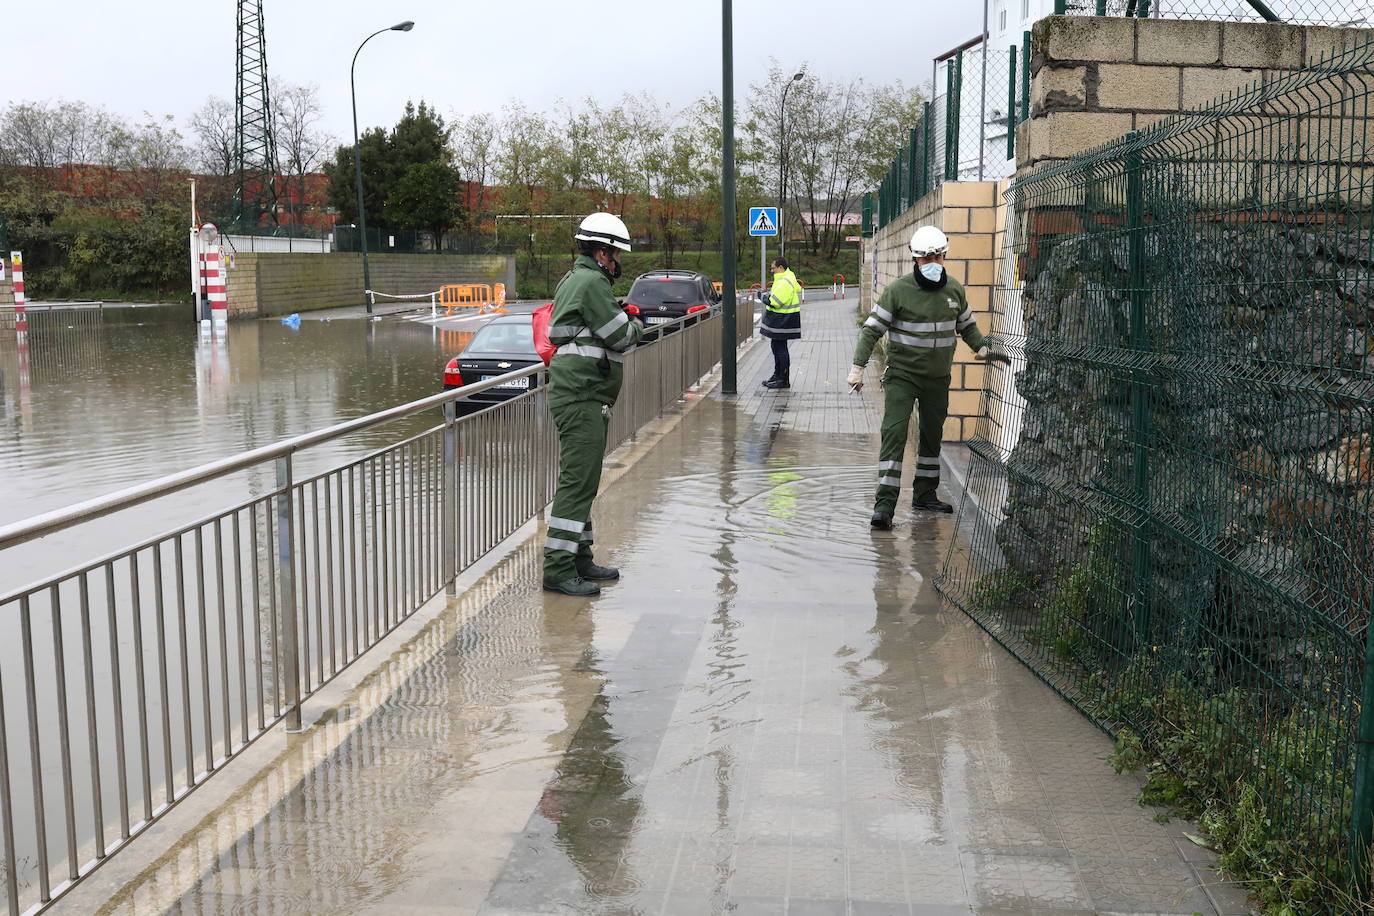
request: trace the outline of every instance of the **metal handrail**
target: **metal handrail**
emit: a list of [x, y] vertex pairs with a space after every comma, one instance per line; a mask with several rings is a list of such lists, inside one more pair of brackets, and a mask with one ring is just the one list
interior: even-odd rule
[[[0, 526], [0, 550], [102, 517], [152, 499], [172, 494], [218, 477], [286, 456], [318, 444], [453, 402], [502, 385], [512, 380], [536, 375], [547, 367], [537, 364], [468, 385], [243, 452], [6, 525]], [[692, 319], [699, 319], [717, 309], [717, 305], [708, 310], [652, 326], [651, 332], [659, 336], [640, 345], [650, 346], [662, 339], [661, 331]]]

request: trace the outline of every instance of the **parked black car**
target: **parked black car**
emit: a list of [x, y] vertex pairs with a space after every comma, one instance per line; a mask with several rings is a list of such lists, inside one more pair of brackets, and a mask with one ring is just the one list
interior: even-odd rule
[[[543, 362], [535, 351], [530, 314], [512, 314], [497, 317], [479, 329], [460, 354], [449, 361], [444, 370], [444, 390], [450, 390]], [[540, 374], [518, 379], [470, 396], [457, 402], [459, 416], [477, 412], [521, 394], [540, 383]]]
[[720, 294], [716, 292], [709, 278], [695, 271], [671, 269], [649, 271], [636, 279], [623, 300], [625, 311], [640, 318], [649, 326], [674, 320], [709, 308], [720, 300]]

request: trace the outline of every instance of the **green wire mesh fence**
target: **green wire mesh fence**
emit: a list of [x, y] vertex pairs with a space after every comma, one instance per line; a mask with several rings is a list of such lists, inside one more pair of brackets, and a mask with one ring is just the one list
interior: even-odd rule
[[1126, 17], [1239, 21], [1279, 21], [1293, 24], [1339, 26], [1365, 26], [1374, 14], [1374, 4], [1344, 0], [1057, 0], [1055, 10], [1056, 14]]
[[875, 228], [886, 225], [946, 181], [992, 181], [1009, 177], [1014, 170], [1014, 128], [1028, 116], [1028, 53], [1019, 46], [998, 50], [975, 45], [938, 62], [934, 97], [910, 131], [907, 142], [895, 156], [875, 198]]
[[1021, 177], [1008, 192], [1007, 242], [994, 302], [996, 342], [1012, 365], [990, 367], [960, 527], [937, 584], [949, 597], [1097, 723], [1162, 757], [1184, 784], [1213, 802], [1210, 828], [1240, 851], [1232, 867], [1264, 875], [1303, 912], [1342, 909], [1340, 888], [1362, 887], [1374, 794], [1374, 642], [1369, 625], [1374, 591], [1374, 46], [1366, 43], [1074, 159], [1046, 164]]

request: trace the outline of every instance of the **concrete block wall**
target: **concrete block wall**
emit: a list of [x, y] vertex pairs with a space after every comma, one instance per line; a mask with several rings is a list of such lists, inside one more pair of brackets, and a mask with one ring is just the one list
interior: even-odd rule
[[1228, 93], [1273, 80], [1302, 66], [1305, 61], [1372, 39], [1374, 30], [1302, 26], [1268, 23], [1064, 16], [1041, 19], [1033, 28], [1030, 118], [1017, 127], [1017, 167], [1076, 155], [1116, 139], [1131, 129], [1143, 129], [1182, 111], [1207, 106]]
[[[964, 284], [968, 300], [984, 334], [993, 329], [993, 291], [1000, 261], [1002, 227], [1005, 223], [1005, 182], [947, 182], [930, 193], [866, 241], [860, 310], [866, 315], [886, 285], [913, 269], [908, 245], [911, 234], [920, 226], [936, 225], [950, 237], [950, 248], [945, 264], [951, 276]], [[973, 435], [984, 384], [984, 365], [974, 359], [971, 351], [961, 340], [957, 346], [951, 385], [949, 414], [943, 435], [947, 441], [963, 441]]]
[[[227, 273], [228, 305], [231, 319], [273, 316], [361, 303], [362, 261], [360, 253], [303, 254], [261, 253], [238, 253], [230, 263]], [[368, 256], [373, 289], [400, 295], [432, 292], [444, 284], [469, 283], [505, 283], [509, 294], [514, 289], [515, 267], [512, 255], [377, 254]]]

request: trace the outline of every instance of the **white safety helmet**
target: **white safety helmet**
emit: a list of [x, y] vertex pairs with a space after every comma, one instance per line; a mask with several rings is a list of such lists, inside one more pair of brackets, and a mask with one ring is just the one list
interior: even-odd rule
[[602, 243], [626, 251], [631, 251], [630, 234], [624, 222], [615, 215], [605, 212], [596, 212], [586, 217], [579, 225], [575, 238], [580, 241]]
[[927, 257], [944, 253], [948, 250], [948, 238], [941, 230], [933, 226], [924, 226], [917, 229], [912, 236], [909, 245], [910, 250], [913, 257]]

